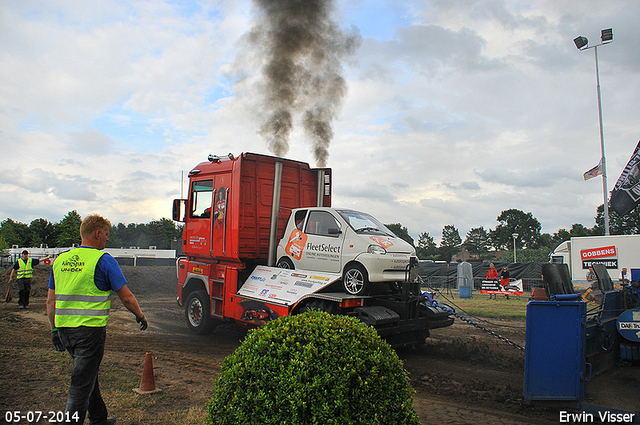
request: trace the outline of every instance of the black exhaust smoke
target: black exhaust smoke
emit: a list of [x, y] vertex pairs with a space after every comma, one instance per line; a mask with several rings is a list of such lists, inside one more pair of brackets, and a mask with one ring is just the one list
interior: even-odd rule
[[328, 148], [333, 137], [332, 122], [336, 117], [340, 105], [346, 93], [346, 83], [341, 74], [342, 68], [341, 60], [355, 51], [362, 39], [355, 28], [350, 34], [343, 33], [332, 17], [334, 10], [334, 0], [255, 0], [259, 15], [250, 38], [266, 57], [263, 72], [266, 82], [264, 97], [265, 120], [259, 132], [266, 140], [270, 151], [277, 156], [283, 157], [289, 152], [289, 139], [294, 123], [294, 116], [300, 112], [305, 133], [309, 137], [317, 166], [325, 167], [328, 159]]

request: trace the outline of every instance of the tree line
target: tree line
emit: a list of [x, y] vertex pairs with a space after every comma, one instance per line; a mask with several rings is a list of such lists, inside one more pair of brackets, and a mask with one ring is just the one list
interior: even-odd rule
[[[550, 253], [561, 243], [573, 237], [604, 235], [604, 208], [602, 204], [597, 208], [594, 226], [590, 228], [575, 222], [569, 230], [562, 228], [552, 235], [548, 233], [541, 233], [541, 224], [532, 214], [516, 209], [503, 210], [497, 218], [498, 224], [495, 229], [471, 228], [463, 241], [455, 225], [444, 225], [440, 245], [436, 244], [433, 237], [427, 231], [420, 234], [416, 243], [405, 228], [399, 223], [385, 225], [394, 233], [414, 246], [419, 259], [450, 261], [453, 256], [465, 249], [482, 260], [510, 262], [514, 260], [514, 242], [518, 262], [547, 262]], [[636, 208], [622, 218], [609, 207], [610, 235], [640, 234], [640, 208]]]
[[[69, 247], [80, 244], [81, 240], [79, 228], [83, 218], [75, 210], [68, 213], [57, 224], [41, 218], [34, 220], [28, 224], [19, 222], [8, 218], [0, 223], [0, 250], [6, 250], [15, 245], [22, 247], [35, 247], [46, 246], [50, 248], [61, 247]], [[126, 224], [120, 223], [111, 226], [107, 246], [111, 248], [132, 247], [146, 248], [150, 246], [155, 246], [159, 249], [171, 249], [171, 241], [182, 239], [182, 226], [178, 226], [170, 219], [162, 218], [162, 219], [143, 224]]]

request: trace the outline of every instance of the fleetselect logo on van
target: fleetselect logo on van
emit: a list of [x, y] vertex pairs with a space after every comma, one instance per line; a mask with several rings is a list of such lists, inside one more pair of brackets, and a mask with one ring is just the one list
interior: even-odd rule
[[598, 258], [611, 257], [616, 257], [617, 253], [615, 246], [609, 246], [607, 247], [595, 248], [583, 250], [580, 251], [581, 257], [582, 260], [586, 260]]

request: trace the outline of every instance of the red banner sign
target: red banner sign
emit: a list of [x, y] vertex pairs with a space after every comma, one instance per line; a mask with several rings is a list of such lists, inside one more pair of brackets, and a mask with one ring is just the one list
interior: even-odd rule
[[596, 258], [611, 257], [616, 257], [617, 253], [615, 246], [610, 246], [606, 247], [596, 248], [584, 250], [580, 251], [582, 261], [583, 260], [587, 260]]

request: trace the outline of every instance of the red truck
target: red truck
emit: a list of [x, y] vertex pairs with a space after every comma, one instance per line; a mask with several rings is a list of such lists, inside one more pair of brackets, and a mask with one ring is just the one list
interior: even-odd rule
[[417, 258], [414, 250], [368, 214], [331, 208], [332, 173], [330, 168], [311, 169], [307, 163], [252, 153], [244, 153], [235, 158], [232, 154], [221, 157], [211, 155], [189, 172], [188, 198], [173, 201], [173, 220], [184, 223], [182, 246], [184, 256], [177, 259], [178, 289], [177, 304], [184, 306], [187, 325], [194, 333], [205, 333], [222, 322], [232, 322], [249, 327], [256, 327], [279, 317], [315, 309], [356, 317], [377, 329], [378, 333], [394, 346], [423, 344], [431, 329], [452, 325], [454, 319], [444, 310], [432, 306], [422, 295], [417, 278]]

